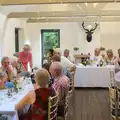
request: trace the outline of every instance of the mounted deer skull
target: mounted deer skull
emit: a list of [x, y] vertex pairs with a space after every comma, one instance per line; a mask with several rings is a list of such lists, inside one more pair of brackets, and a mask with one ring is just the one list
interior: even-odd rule
[[95, 23], [95, 27], [91, 29], [86, 29], [84, 25], [84, 21], [82, 24], [83, 29], [86, 31], [87, 35], [87, 41], [90, 42], [91, 42], [92, 38], [92, 35], [95, 29], [96, 29], [98, 25], [99, 24]]

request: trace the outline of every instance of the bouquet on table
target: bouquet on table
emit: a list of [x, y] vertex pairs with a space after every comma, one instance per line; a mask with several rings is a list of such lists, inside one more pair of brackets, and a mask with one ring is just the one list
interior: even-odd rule
[[82, 63], [84, 66], [91, 65], [94, 63], [94, 60], [85, 59], [85, 61], [84, 59]]

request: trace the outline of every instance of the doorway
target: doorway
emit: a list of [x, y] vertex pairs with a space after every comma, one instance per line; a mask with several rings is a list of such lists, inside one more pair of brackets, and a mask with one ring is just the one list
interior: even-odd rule
[[23, 49], [24, 43], [24, 29], [22, 28], [15, 28], [15, 52], [19, 52]]
[[44, 29], [42, 30], [41, 31], [41, 35], [42, 49], [42, 59], [45, 57], [47, 57], [49, 49], [53, 49], [61, 47], [60, 46], [60, 30], [58, 29], [46, 29], [48, 30]]

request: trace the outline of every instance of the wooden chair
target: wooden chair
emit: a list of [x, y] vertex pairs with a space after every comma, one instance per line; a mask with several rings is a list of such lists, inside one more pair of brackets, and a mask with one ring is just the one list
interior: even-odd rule
[[69, 103], [73, 104], [71, 106], [72, 108], [69, 107], [69, 111], [71, 112], [69, 112], [71, 116], [74, 116], [74, 120], [76, 120], [76, 115], [75, 102], [75, 93], [74, 80], [75, 73], [77, 71], [72, 72], [72, 79], [70, 83], [69, 84], [72, 89], [72, 91], [69, 91], [69, 95], [73, 95], [71, 96], [70, 97], [70, 102]]
[[57, 115], [58, 101], [58, 94], [55, 94], [57, 95], [53, 97], [49, 97], [48, 111], [48, 120], [57, 120]]
[[[74, 87], [74, 83], [72, 79], [71, 78], [69, 84], [69, 88], [68, 95], [66, 97], [65, 102], [64, 115], [64, 120], [67, 120], [69, 114], [73, 114], [73, 113], [74, 109], [73, 111], [74, 105], [73, 107], [74, 103], [73, 105], [73, 98], [74, 100], [73, 95]], [[72, 108], [71, 109], [71, 107], [72, 107]]]
[[111, 114], [110, 112], [111, 116], [110, 115], [111, 119], [112, 120], [116, 120], [116, 117], [117, 113], [116, 115], [117, 109], [117, 89], [115, 77], [115, 72], [112, 70], [110, 70], [110, 79], [109, 92], [110, 104], [110, 108]]
[[115, 111], [114, 115], [115, 113], [116, 120], [120, 120], [120, 83], [116, 83], [116, 87], [117, 85], [116, 90], [116, 102], [115, 107], [116, 107]]

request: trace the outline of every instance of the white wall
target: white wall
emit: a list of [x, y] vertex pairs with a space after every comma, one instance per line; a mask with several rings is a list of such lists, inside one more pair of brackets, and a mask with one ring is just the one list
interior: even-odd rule
[[93, 53], [94, 49], [97, 47], [101, 47], [101, 46], [106, 48], [107, 49], [111, 48], [112, 50], [113, 48], [114, 53], [117, 54], [117, 49], [120, 48], [120, 31], [119, 33], [120, 26], [120, 22], [112, 22], [106, 23], [108, 22], [101, 22], [103, 23], [99, 23], [99, 26], [95, 31], [93, 35], [92, 34], [93, 38], [92, 40], [89, 44], [86, 40], [86, 34], [82, 27], [81, 28], [81, 23], [42, 23], [28, 24], [27, 29], [29, 38], [31, 42], [32, 49], [34, 54], [34, 58], [33, 59], [35, 64], [41, 64], [41, 52], [38, 51], [41, 51], [41, 37], [40, 33], [41, 29], [60, 29], [60, 45], [62, 50], [64, 50], [66, 48], [70, 49], [72, 54], [73, 50], [73, 47], [78, 47], [80, 48], [80, 52], [86, 53], [91, 52], [89, 53]]
[[78, 47], [80, 48], [80, 52], [86, 53], [91, 52], [89, 53], [93, 53], [94, 48], [102, 46], [108, 48], [112, 48], [115, 53], [120, 46], [120, 39], [119, 41], [120, 35], [120, 22], [114, 23], [116, 22], [104, 23], [100, 23], [99, 27], [96, 29], [93, 35], [93, 39], [92, 42], [88, 43], [86, 40], [86, 34], [82, 27], [81, 28], [81, 23], [51, 23], [31, 24], [27, 24], [25, 20], [15, 19], [7, 19], [5, 15], [1, 14], [0, 15], [0, 59], [2, 55], [3, 56], [12, 56], [15, 51], [15, 33], [14, 31], [15, 27], [22, 28], [24, 29], [24, 44], [27, 43], [31, 45], [33, 54], [33, 63], [36, 65], [41, 65], [41, 37], [40, 33], [41, 29], [60, 29], [60, 45], [63, 51], [66, 48], [70, 49], [72, 54], [73, 50], [73, 47]]
[[[28, 40], [26, 28], [27, 27], [26, 20], [14, 19], [8, 19], [4, 14], [0, 14], [0, 58], [3, 56], [9, 56], [11, 57], [15, 51], [15, 28], [23, 28], [23, 30], [21, 33], [22, 34], [26, 35], [23, 37], [23, 35], [22, 35], [20, 40], [21, 40], [23, 39], [23, 41], [20, 43], [23, 44], [22, 42], [25, 41], [24, 42], [28, 41]], [[24, 31], [24, 33], [22, 33], [23, 31]], [[21, 45], [20, 47], [22, 48]]]
[[101, 45], [106, 48], [108, 49], [112, 49], [116, 55], [117, 53], [118, 48], [120, 48], [120, 22], [108, 22], [110, 23], [105, 22], [103, 23], [101, 23], [101, 28], [100, 32], [101, 38], [100, 37], [101, 41]]
[[100, 27], [98, 27], [93, 35], [93, 39], [91, 43], [88, 43], [86, 40], [86, 34], [82, 27], [81, 28], [81, 24], [75, 23], [47, 23], [43, 24], [28, 24], [28, 31], [29, 39], [31, 40], [31, 44], [33, 49], [33, 53], [35, 53], [34, 57], [34, 61], [36, 64], [38, 63], [42, 64], [40, 63], [41, 59], [41, 52], [38, 51], [41, 51], [41, 34], [40, 36], [41, 29], [60, 29], [60, 46], [62, 50], [66, 49], [67, 48], [71, 50], [72, 53], [73, 51], [73, 47], [79, 47], [81, 52], [85, 53], [92, 52], [93, 52], [94, 48], [96, 47], [100, 47]]
[[6, 16], [1, 14], [0, 17], [1, 22], [0, 23], [0, 30], [1, 28], [0, 33], [1, 33], [0, 35], [1, 43], [0, 41], [1, 45], [1, 52], [2, 56], [12, 56], [15, 51], [15, 28], [24, 28], [24, 27], [26, 23], [26, 21], [22, 21], [18, 19], [7, 19]]

